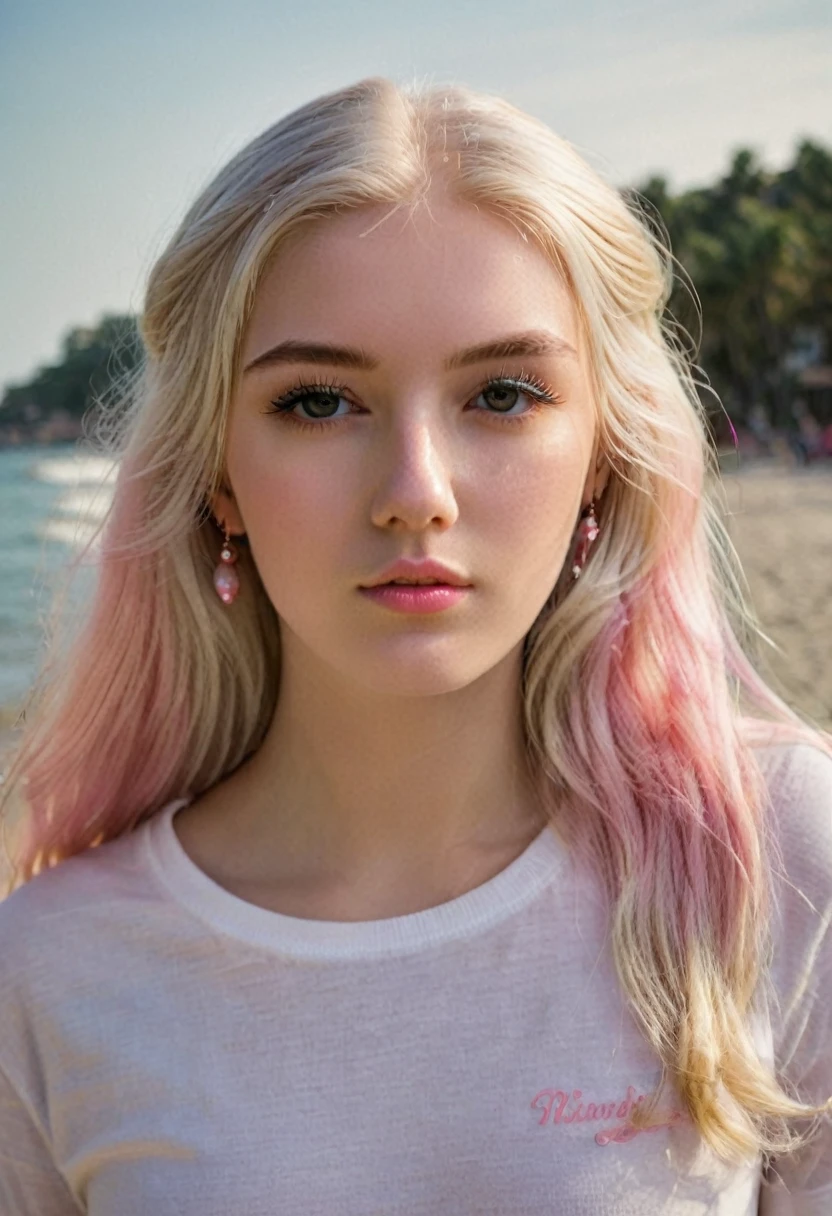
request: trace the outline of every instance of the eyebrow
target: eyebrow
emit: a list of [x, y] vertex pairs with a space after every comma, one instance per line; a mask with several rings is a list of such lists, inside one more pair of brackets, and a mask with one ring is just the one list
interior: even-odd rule
[[[577, 352], [571, 344], [549, 331], [534, 330], [510, 335], [456, 352], [445, 361], [446, 370], [451, 370], [498, 358], [552, 355], [577, 359]], [[378, 367], [380, 361], [359, 348], [344, 347], [325, 343], [287, 340], [263, 352], [245, 367], [243, 374], [256, 370], [288, 363], [323, 364], [370, 371]]]

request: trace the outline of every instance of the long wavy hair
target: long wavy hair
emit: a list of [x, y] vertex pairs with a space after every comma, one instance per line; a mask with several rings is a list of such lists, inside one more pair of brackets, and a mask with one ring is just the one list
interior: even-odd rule
[[557, 585], [526, 638], [523, 657], [524, 735], [543, 804], [574, 852], [596, 868], [611, 897], [613, 951], [622, 986], [639, 1025], [663, 1064], [660, 1088], [632, 1117], [648, 1126], [671, 1078], [705, 1141], [725, 1160], [789, 1152], [805, 1141], [794, 1122], [821, 1113], [781, 1086], [758, 1052], [750, 1024], [769, 955], [772, 852], [766, 826], [766, 787], [754, 750], [760, 743], [809, 741], [832, 756], [832, 737], [794, 713], [758, 671], [759, 629], [728, 531], [717, 457], [693, 367], [664, 317], [673, 277], [670, 253], [645, 217], [546, 126], [499, 99], [459, 87], [402, 87], [374, 77], [315, 100], [278, 121], [236, 155], [197, 198], [151, 271], [141, 321], [144, 361], [105, 413], [98, 437], [119, 464], [112, 502], [97, 539], [94, 589], [78, 629], [60, 651], [54, 643], [24, 711], [23, 727], [3, 788], [3, 817], [12, 831], [10, 890], [66, 858], [130, 831], [174, 798], [205, 792], [259, 747], [275, 709], [280, 667], [279, 622], [244, 544], [238, 566], [245, 591], [229, 609], [211, 586], [221, 538], [209, 505], [222, 482], [226, 423], [245, 328], [260, 277], [287, 234], [346, 208], [416, 205], [437, 178], [460, 200], [490, 210], [543, 250], [571, 287], [590, 353], [602, 454], [611, 469], [599, 513], [601, 532], [580, 581], [567, 588]]

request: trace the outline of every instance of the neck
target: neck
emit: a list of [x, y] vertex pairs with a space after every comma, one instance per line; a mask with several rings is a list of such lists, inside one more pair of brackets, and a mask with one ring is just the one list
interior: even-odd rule
[[461, 689], [428, 697], [390, 697], [340, 684], [337, 676], [287, 647], [283, 655], [279, 702], [265, 740], [256, 753], [217, 790], [233, 824], [236, 853], [245, 848], [253, 867], [253, 881], [264, 883], [289, 865], [292, 874], [347, 883], [384, 879], [439, 883], [475, 859], [515, 856], [542, 828], [545, 821], [530, 780], [522, 728], [521, 647], [478, 680]]

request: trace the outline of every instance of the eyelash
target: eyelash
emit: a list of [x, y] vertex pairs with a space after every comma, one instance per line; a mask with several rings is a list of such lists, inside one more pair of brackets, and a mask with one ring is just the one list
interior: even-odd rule
[[[333, 381], [318, 380], [313, 382], [300, 381], [277, 399], [273, 400], [265, 412], [279, 415], [292, 425], [311, 431], [319, 431], [346, 421], [353, 415], [347, 414], [340, 417], [312, 421], [298, 417], [290, 412], [306, 397], [320, 392], [340, 397], [344, 394], [345, 386]], [[488, 379], [474, 392], [472, 400], [488, 389], [498, 385], [516, 389], [528, 395], [532, 403], [531, 408], [521, 415], [503, 415], [485, 410], [480, 411], [507, 424], [518, 424], [538, 415], [547, 405], [561, 404], [564, 400], [536, 376], [522, 371], [516, 376], [499, 375]]]

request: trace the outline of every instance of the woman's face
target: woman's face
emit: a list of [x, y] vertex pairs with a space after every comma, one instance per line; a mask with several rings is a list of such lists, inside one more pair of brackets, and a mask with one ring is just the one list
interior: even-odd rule
[[[370, 208], [315, 222], [282, 246], [260, 284], [246, 335], [229, 424], [225, 472], [233, 497], [218, 495], [215, 514], [234, 532], [245, 532], [263, 584], [279, 616], [282, 645], [304, 650], [359, 686], [398, 695], [425, 695], [462, 688], [521, 650], [524, 638], [558, 579], [581, 506], [595, 486], [595, 419], [586, 357], [570, 292], [544, 256], [506, 223], [464, 203], [433, 199], [412, 213]], [[471, 585], [459, 601], [439, 612], [402, 615], [359, 590], [401, 557], [434, 559], [452, 566]], [[340, 354], [292, 350], [287, 345], [339, 348]], [[292, 413], [275, 411], [282, 398]]]

